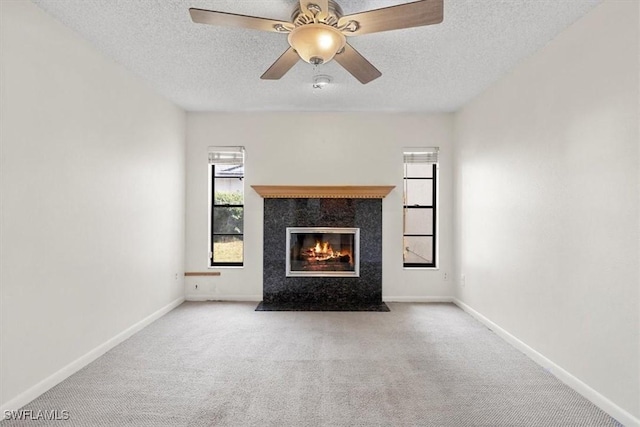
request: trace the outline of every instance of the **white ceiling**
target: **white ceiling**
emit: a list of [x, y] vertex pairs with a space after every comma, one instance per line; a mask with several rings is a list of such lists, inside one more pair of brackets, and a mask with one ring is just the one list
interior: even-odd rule
[[[265, 17], [288, 21], [296, 0], [31, 0], [90, 41], [97, 49], [140, 76], [157, 92], [189, 111], [397, 111], [450, 112], [458, 109], [594, 7], [602, 0], [444, 0], [444, 22], [438, 25], [352, 37], [348, 41], [383, 73], [382, 77], [366, 85], [361, 84], [334, 61], [315, 68], [301, 61], [279, 81], [266, 81], [258, 78], [288, 47], [286, 35], [237, 28], [219, 27], [192, 23], [188, 11], [192, 7]], [[405, 3], [406, 0], [341, 0], [341, 5], [345, 14]], [[333, 76], [333, 84], [321, 90], [311, 88], [313, 74], [327, 74]]]

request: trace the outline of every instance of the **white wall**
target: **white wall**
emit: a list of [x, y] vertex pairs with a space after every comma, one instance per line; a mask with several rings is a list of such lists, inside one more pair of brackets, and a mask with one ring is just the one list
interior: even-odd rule
[[[455, 176], [457, 295], [460, 300], [568, 372], [617, 407], [637, 420], [640, 415], [639, 366], [639, 263], [638, 60], [638, 1], [606, 1], [456, 114]], [[466, 275], [466, 285], [461, 287], [460, 274]]]
[[[245, 266], [241, 269], [215, 269], [222, 272], [221, 277], [205, 278], [189, 278], [186, 282], [187, 299], [209, 298], [262, 299], [262, 265], [263, 201], [250, 185], [396, 185], [395, 189], [383, 201], [383, 295], [385, 299], [453, 296], [451, 281], [444, 281], [444, 273], [452, 271], [451, 162], [452, 115], [402, 114], [281, 113], [226, 114], [220, 113], [189, 113], [187, 129], [187, 216], [186, 271], [206, 271], [208, 259], [208, 201], [207, 147], [214, 145], [242, 145], [246, 147], [245, 190]], [[441, 146], [440, 192], [440, 270], [402, 270], [402, 147]]]
[[183, 297], [185, 113], [146, 88], [136, 77], [94, 51], [86, 42], [27, 1], [1, 1], [1, 11], [1, 194], [1, 396], [2, 408], [23, 404], [43, 390], [42, 381], [50, 386], [62, 368], [81, 358], [149, 315]]

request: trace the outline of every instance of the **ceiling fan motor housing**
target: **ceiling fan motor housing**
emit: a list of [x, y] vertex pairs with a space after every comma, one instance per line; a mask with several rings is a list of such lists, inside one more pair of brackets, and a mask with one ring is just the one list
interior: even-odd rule
[[[297, 26], [312, 23], [314, 22], [314, 16], [312, 11], [303, 11], [300, 5], [297, 1], [291, 16], [291, 22]], [[328, 25], [336, 26], [339, 19], [343, 16], [343, 12], [339, 4], [332, 0], [328, 0], [329, 7], [328, 11], [321, 21], [322, 22]]]

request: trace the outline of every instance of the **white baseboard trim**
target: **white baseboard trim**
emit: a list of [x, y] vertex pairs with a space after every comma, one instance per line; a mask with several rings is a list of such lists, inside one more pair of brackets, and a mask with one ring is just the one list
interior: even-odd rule
[[185, 301], [231, 301], [254, 302], [259, 302], [263, 300], [263, 295], [235, 295], [213, 294], [190, 294], [185, 296]]
[[383, 302], [421, 302], [428, 303], [439, 302], [450, 303], [454, 301], [454, 297], [426, 296], [383, 296]]
[[555, 363], [508, 332], [463, 302], [454, 297], [453, 302], [463, 310], [471, 315], [517, 349], [521, 351], [542, 367], [549, 371], [561, 381], [579, 393], [626, 427], [640, 427], [640, 420], [614, 403], [610, 400]]
[[[189, 294], [185, 296], [185, 301], [232, 301], [255, 302], [259, 302], [263, 300], [263, 295], [235, 295], [213, 294]], [[384, 302], [444, 302], [452, 303], [455, 299], [452, 297], [426, 296], [391, 296], [382, 298]]]
[[131, 326], [110, 339], [77, 359], [35, 385], [6, 402], [2, 403], [0, 410], [0, 414], [4, 414], [5, 411], [10, 411], [19, 409], [64, 380], [92, 362], [145, 327], [175, 308], [184, 302], [184, 297], [180, 297], [167, 305]]

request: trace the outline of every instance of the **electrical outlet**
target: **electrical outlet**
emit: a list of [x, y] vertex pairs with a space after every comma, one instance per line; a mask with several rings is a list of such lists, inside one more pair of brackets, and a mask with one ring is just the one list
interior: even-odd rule
[[447, 281], [448, 277], [448, 273], [446, 272], [444, 272], [443, 276], [443, 280], [446, 281]]
[[178, 273], [175, 273], [175, 280], [178, 280]]
[[466, 278], [465, 274], [462, 274], [461, 277], [461, 286], [463, 289], [466, 285]]

